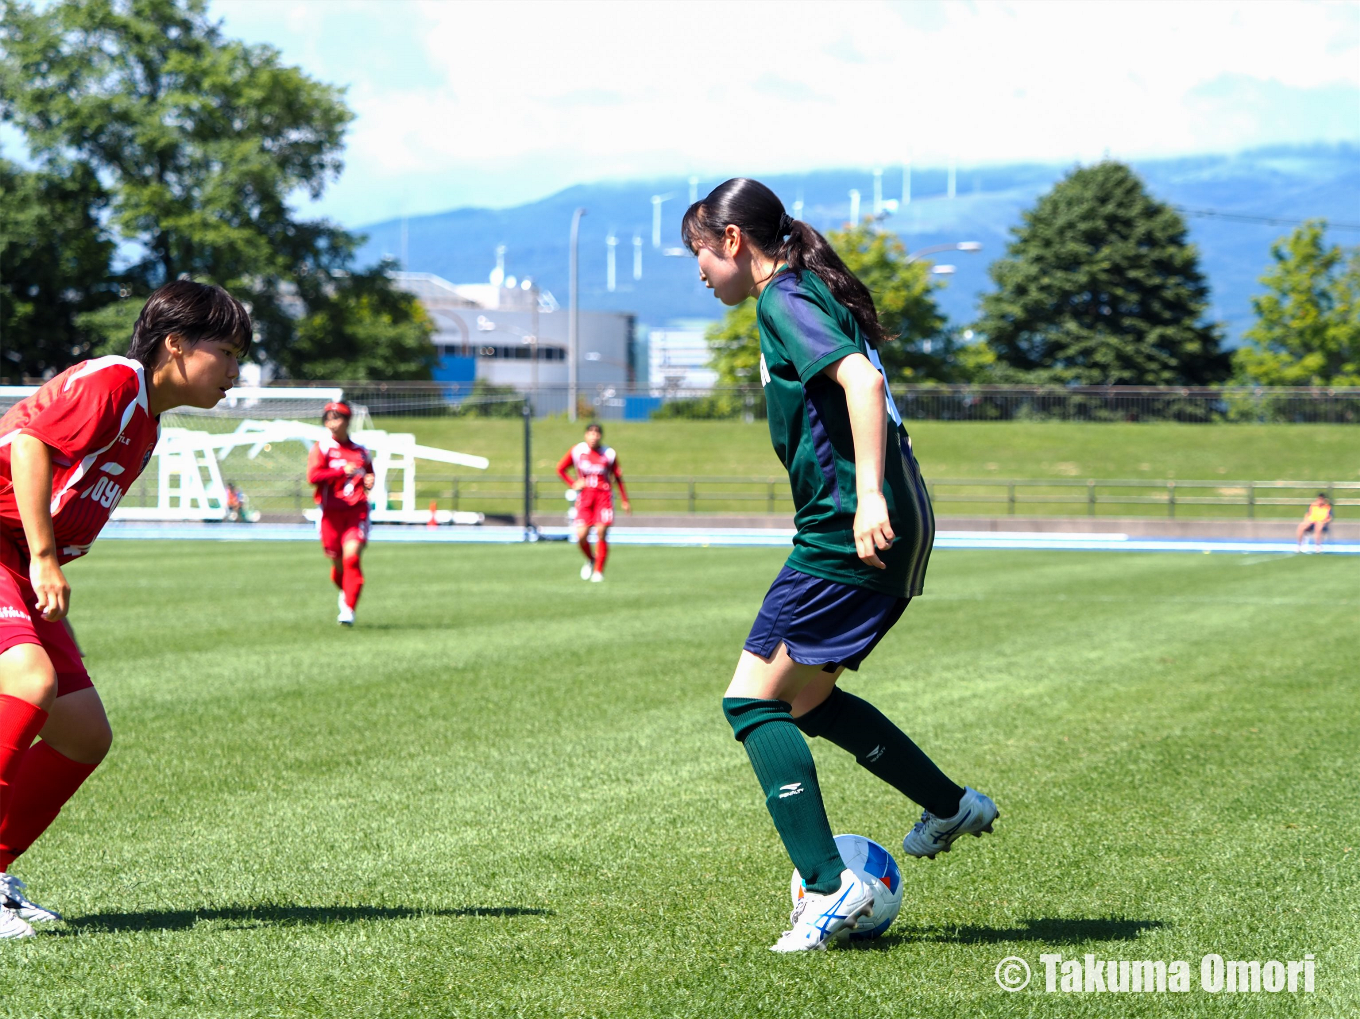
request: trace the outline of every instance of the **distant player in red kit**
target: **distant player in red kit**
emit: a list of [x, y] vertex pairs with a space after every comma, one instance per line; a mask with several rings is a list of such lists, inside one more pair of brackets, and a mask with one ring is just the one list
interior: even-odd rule
[[[32, 921], [60, 919], [57, 914], [30, 901], [8, 867], [42, 834], [107, 753], [112, 738], [109, 723], [66, 621], [71, 592], [61, 566], [86, 553], [122, 497], [149, 462], [158, 438], [160, 415], [178, 406], [215, 407], [238, 377], [238, 361], [251, 347], [252, 326], [245, 308], [221, 288], [182, 279], [160, 288], [148, 299], [135, 325], [128, 357], [107, 356], [83, 361], [61, 373], [0, 417], [0, 872], [0, 939], [33, 936]], [[173, 618], [157, 624], [173, 628]]]
[[323, 423], [332, 435], [315, 445], [309, 454], [307, 480], [316, 486], [315, 499], [321, 509], [320, 533], [323, 550], [332, 563], [331, 580], [340, 589], [338, 622], [346, 627], [354, 624], [356, 607], [364, 582], [361, 566], [361, 555], [368, 539], [370, 524], [368, 494], [374, 483], [372, 460], [368, 450], [348, 437], [352, 410], [345, 402], [330, 402], [323, 409]]
[[[612, 483], [617, 482], [624, 512], [632, 512], [615, 451], [602, 443], [602, 427], [594, 422], [586, 427], [584, 441], [573, 446], [557, 465], [557, 473], [568, 486], [577, 492], [575, 521], [579, 546], [587, 561], [580, 573], [582, 580], [601, 582], [608, 553], [607, 532], [613, 521]], [[596, 545], [592, 552], [587, 533], [593, 524], [596, 531]], [[567, 473], [573, 467], [576, 473], [575, 480]]]

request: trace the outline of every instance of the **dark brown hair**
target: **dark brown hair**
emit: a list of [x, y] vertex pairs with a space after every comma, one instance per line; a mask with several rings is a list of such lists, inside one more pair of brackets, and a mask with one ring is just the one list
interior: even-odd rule
[[243, 304], [220, 286], [204, 284], [185, 279], [169, 283], [154, 291], [143, 308], [134, 327], [132, 340], [127, 356], [142, 363], [149, 370], [154, 367], [166, 336], [176, 334], [190, 345], [207, 339], [234, 342], [239, 357], [247, 356], [252, 344], [252, 326], [250, 317]]
[[685, 244], [694, 252], [703, 241], [715, 242], [728, 225], [736, 225], [762, 253], [778, 262], [783, 262], [796, 272], [811, 271], [825, 283], [834, 298], [851, 312], [869, 344], [876, 347], [886, 340], [871, 294], [862, 282], [853, 275], [823, 235], [807, 223], [789, 218], [778, 196], [764, 184], [748, 178], [733, 178], [718, 186], [706, 197], [690, 206], [682, 221], [681, 233]]

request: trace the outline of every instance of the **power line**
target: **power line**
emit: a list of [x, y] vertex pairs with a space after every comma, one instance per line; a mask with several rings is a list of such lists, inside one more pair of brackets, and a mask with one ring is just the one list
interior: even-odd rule
[[[1174, 208], [1187, 215], [1222, 219], [1234, 221], [1260, 223], [1274, 225], [1297, 226], [1303, 225], [1307, 221], [1303, 220], [1247, 215], [1208, 209], [1195, 209], [1175, 204]], [[1360, 230], [1360, 224], [1332, 222], [1328, 220], [1326, 224], [1329, 229]]]

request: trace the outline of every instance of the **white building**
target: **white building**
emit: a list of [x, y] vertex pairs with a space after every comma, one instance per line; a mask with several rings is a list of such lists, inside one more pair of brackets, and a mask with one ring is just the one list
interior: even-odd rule
[[[398, 287], [417, 296], [437, 327], [433, 340], [441, 357], [434, 376], [437, 381], [470, 385], [474, 380], [523, 390], [565, 390], [568, 385], [568, 311], [560, 306], [549, 291], [539, 291], [536, 309], [533, 291], [493, 284], [455, 284], [428, 273], [394, 273], [393, 280]], [[634, 356], [635, 317], [619, 312], [579, 311], [578, 386], [583, 397], [630, 388], [637, 374]]]
[[680, 390], [709, 391], [717, 384], [717, 372], [709, 367], [710, 351], [705, 339], [706, 321], [680, 321], [669, 327], [649, 330], [649, 353], [648, 382], [653, 395], [662, 395]]

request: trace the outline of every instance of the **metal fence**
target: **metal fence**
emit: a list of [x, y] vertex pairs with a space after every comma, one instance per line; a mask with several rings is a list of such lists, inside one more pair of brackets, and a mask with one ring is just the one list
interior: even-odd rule
[[[1050, 421], [1344, 423], [1360, 423], [1360, 388], [1252, 387], [1205, 387], [912, 385], [894, 387], [895, 401], [905, 420], [972, 421]], [[451, 416], [518, 417], [523, 400], [529, 398], [536, 416], [562, 415], [570, 409], [566, 387], [544, 387], [529, 393], [471, 383], [390, 382], [386, 383], [326, 382], [317, 386], [342, 386], [349, 400], [366, 406], [374, 416]], [[578, 415], [607, 420], [647, 420], [673, 417], [751, 419], [764, 417], [763, 391], [758, 388], [720, 388], [700, 390], [658, 387], [590, 386], [579, 389]]]
[[[1284, 519], [1297, 517], [1319, 492], [1327, 493], [1340, 515], [1360, 505], [1360, 482], [1103, 479], [987, 479], [928, 479], [930, 496], [937, 513], [991, 516], [1138, 516], [1176, 518]], [[631, 502], [638, 513], [695, 514], [793, 514], [787, 477], [630, 476], [627, 482]], [[524, 510], [524, 478], [522, 474], [454, 474], [422, 469], [417, 489], [421, 507], [479, 511], [492, 516], [516, 516]], [[269, 513], [299, 516], [313, 505], [312, 491], [299, 470], [233, 469], [225, 472], [242, 488], [255, 508]], [[569, 507], [559, 478], [549, 475], [531, 478], [531, 501], [535, 518], [542, 524], [565, 522]], [[157, 479], [144, 475], [123, 500], [124, 506], [155, 505]]]

